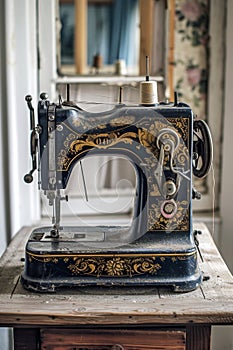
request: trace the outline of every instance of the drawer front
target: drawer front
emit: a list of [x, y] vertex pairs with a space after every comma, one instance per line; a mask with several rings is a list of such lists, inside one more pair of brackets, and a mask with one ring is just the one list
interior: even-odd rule
[[141, 350], [145, 349], [152, 350], [185, 350], [186, 346], [186, 338], [184, 329], [178, 330], [162, 330], [158, 329], [154, 330], [130, 330], [116, 329], [112, 330], [102, 329], [87, 329], [83, 330], [79, 329], [41, 329], [41, 349], [44, 350]]

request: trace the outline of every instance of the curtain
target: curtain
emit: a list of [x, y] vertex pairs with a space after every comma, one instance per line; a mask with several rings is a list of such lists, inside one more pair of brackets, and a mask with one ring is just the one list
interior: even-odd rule
[[89, 4], [88, 7], [88, 65], [92, 65], [93, 61], [93, 57], [96, 55], [101, 55], [103, 59], [103, 64], [109, 64], [109, 52], [110, 32], [110, 28], [111, 20], [110, 22], [111, 10], [111, 5], [101, 5]]
[[115, 61], [119, 59], [124, 59], [127, 65], [133, 66], [137, 64], [138, 54], [137, 56], [138, 48], [138, 39], [135, 33], [139, 27], [139, 17], [138, 0], [115, 0], [113, 5], [98, 5], [92, 4], [88, 6], [88, 64], [92, 65], [93, 57], [98, 54], [102, 56], [104, 64], [114, 64]]
[[135, 53], [135, 48], [137, 47], [137, 43], [138, 39], [135, 35], [135, 31], [138, 26], [138, 0], [118, 0], [114, 2], [112, 17], [110, 53], [111, 57], [111, 63], [118, 59], [124, 59], [127, 65], [133, 65], [137, 64]]

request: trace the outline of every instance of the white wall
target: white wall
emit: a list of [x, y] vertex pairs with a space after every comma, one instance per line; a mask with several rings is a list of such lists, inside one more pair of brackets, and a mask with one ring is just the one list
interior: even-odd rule
[[233, 149], [233, 116], [232, 112], [233, 106], [233, 68], [232, 64], [233, 60], [233, 40], [232, 36], [233, 30], [233, 0], [228, 0], [227, 17], [226, 39], [225, 43], [226, 47], [225, 82], [225, 102], [224, 121], [223, 130], [222, 169], [222, 174], [221, 197], [220, 206], [222, 222], [220, 246], [221, 251], [225, 260], [232, 272], [233, 272], [233, 183], [232, 179], [233, 175], [233, 157], [232, 153]]
[[[5, 100], [6, 96], [5, 92], [6, 78], [4, 73], [5, 71], [5, 57], [1, 53], [0, 58], [0, 77], [1, 75], [0, 84], [0, 167], [1, 171], [0, 178], [0, 233], [0, 257], [3, 252], [10, 239], [7, 229], [10, 229], [6, 222], [9, 222], [7, 216], [7, 206], [6, 202], [7, 194], [7, 169], [6, 160], [7, 158], [4, 151], [5, 144], [7, 143], [6, 132], [6, 109]], [[5, 24], [4, 17], [4, 6], [3, 2], [0, 2], [0, 44], [1, 52], [4, 52], [4, 32], [5, 34], [4, 25]]]
[[[233, 195], [233, 185], [232, 181], [233, 173], [233, 158], [232, 154], [233, 146], [233, 117], [232, 113], [233, 95], [233, 68], [232, 64], [233, 60], [233, 42], [232, 38], [233, 28], [233, 0], [227, 0], [227, 7], [226, 30], [226, 38], [225, 42], [226, 48], [225, 77], [225, 84], [224, 88], [225, 92], [224, 105], [224, 121], [222, 138], [223, 142], [222, 155], [221, 194], [220, 195], [220, 213], [222, 222], [219, 239], [219, 247], [224, 259], [233, 274], [233, 201], [232, 203]], [[213, 350], [217, 350], [221, 349], [228, 350], [233, 350], [233, 326], [229, 327], [225, 327], [213, 327], [212, 342], [212, 346]]]
[[[34, 195], [32, 186], [27, 186], [23, 182], [23, 175], [28, 171], [29, 163], [24, 159], [28, 159], [29, 145], [29, 114], [25, 106], [24, 97], [26, 94], [31, 93], [37, 98], [37, 82], [36, 29], [35, 25], [36, 15], [35, 0], [8, 0], [6, 1], [0, 0], [0, 59], [0, 256], [4, 251], [12, 236], [24, 225], [31, 224], [38, 216], [39, 211], [38, 202]], [[9, 341], [11, 334], [9, 330], [0, 328], [0, 350], [6, 350], [12, 348]]]
[[[6, 105], [6, 93], [5, 89], [6, 85], [5, 66], [5, 57], [3, 53], [5, 52], [5, 31], [4, 27], [5, 23], [4, 8], [4, 4], [1, 0], [0, 5], [0, 53], [1, 51], [0, 60], [0, 258], [10, 240], [10, 225], [8, 202], [7, 197], [8, 199], [7, 162], [7, 158], [5, 150], [5, 147], [7, 143], [6, 131], [7, 129], [6, 124], [7, 120]], [[9, 338], [9, 330], [5, 328], [0, 328], [0, 350], [6, 350], [10, 349]]]
[[4, 151], [9, 151], [8, 162], [9, 198], [11, 235], [15, 234], [23, 225], [30, 225], [32, 221], [39, 217], [39, 212], [34, 190], [34, 186], [27, 186], [23, 181], [23, 176], [28, 171], [30, 166], [29, 157], [29, 113], [24, 99], [26, 95], [30, 93], [34, 96], [34, 101], [37, 101], [37, 54], [36, 31], [36, 0], [23, 0], [19, 1], [13, 0], [5, 1], [6, 34], [5, 53], [5, 60], [6, 82], [5, 86], [6, 92], [5, 101], [7, 113], [8, 135], [8, 144], [4, 144]]

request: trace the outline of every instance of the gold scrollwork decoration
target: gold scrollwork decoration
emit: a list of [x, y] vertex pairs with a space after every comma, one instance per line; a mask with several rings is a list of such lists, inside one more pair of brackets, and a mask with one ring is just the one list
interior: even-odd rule
[[150, 231], [157, 230], [167, 230], [171, 231], [176, 230], [185, 231], [189, 230], [189, 202], [185, 200], [181, 201], [177, 201], [177, 207], [178, 207], [176, 215], [172, 218], [168, 219], [164, 217], [161, 213], [160, 209], [162, 202], [157, 205], [153, 204], [152, 203], [151, 208], [149, 211], [148, 224], [148, 228]]
[[104, 133], [92, 134], [88, 135], [84, 134], [79, 138], [78, 138], [73, 141], [68, 145], [66, 145], [67, 151], [61, 150], [58, 159], [58, 168], [61, 172], [61, 170], [68, 170], [73, 158], [77, 155], [82, 151], [84, 147], [102, 149], [106, 149], [111, 147], [121, 142], [128, 144], [132, 144], [134, 140], [136, 140], [138, 136], [136, 132], [126, 132], [122, 134], [115, 132], [110, 133]]
[[137, 134], [133, 132], [128, 132], [123, 134], [119, 134], [115, 132], [111, 132], [113, 133], [102, 133], [90, 135], [85, 135], [84, 139], [78, 139], [72, 142], [70, 146], [70, 149], [71, 153], [75, 153], [76, 154], [85, 146], [93, 148], [106, 149], [120, 142], [122, 142], [132, 144], [133, 140], [137, 137]]
[[133, 116], [120, 116], [122, 117], [118, 117], [111, 120], [110, 123], [111, 126], [123, 126], [132, 125], [135, 121], [135, 117]]
[[93, 257], [82, 257], [78, 258], [73, 258], [73, 263], [68, 265], [67, 268], [75, 275], [89, 275], [97, 277], [103, 276], [114, 277], [130, 277], [138, 275], [142, 275], [147, 274], [152, 275], [156, 274], [158, 270], [162, 268], [160, 264], [156, 262], [156, 257]]
[[80, 128], [83, 130], [87, 130], [92, 129], [94, 124], [96, 124], [96, 118], [90, 118], [86, 119], [82, 117], [77, 116], [73, 116], [71, 120], [71, 124], [75, 127]]

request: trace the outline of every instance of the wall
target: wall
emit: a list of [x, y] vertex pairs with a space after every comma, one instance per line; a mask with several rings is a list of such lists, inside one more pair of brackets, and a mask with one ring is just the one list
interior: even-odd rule
[[[39, 218], [39, 208], [38, 201], [34, 194], [33, 186], [26, 186], [22, 180], [24, 175], [29, 169], [30, 165], [28, 160], [29, 150], [29, 113], [25, 105], [24, 96], [29, 93], [37, 97], [37, 61], [36, 28], [35, 24], [36, 18], [36, 0], [8, 0], [6, 1], [0, 0], [0, 48], [1, 50], [0, 61], [0, 168], [0, 255], [1, 255], [12, 237], [23, 225], [28, 225]], [[0, 350], [6, 350], [12, 347], [8, 341], [12, 335], [5, 329], [0, 329]]]
[[232, 38], [233, 28], [233, 0], [228, 0], [227, 21], [226, 42], [226, 54], [225, 77], [225, 98], [224, 100], [225, 104], [223, 132], [222, 139], [223, 139], [222, 160], [222, 175], [221, 198], [221, 203], [220, 203], [222, 223], [220, 247], [222, 253], [231, 271], [233, 272], [233, 216], [232, 204], [233, 192], [232, 176], [233, 172], [232, 152], [233, 148], [233, 128], [232, 107], [233, 85], [233, 69], [232, 65], [233, 59], [233, 42]]
[[8, 172], [6, 177], [9, 182], [9, 206], [11, 215], [10, 218], [10, 236], [14, 234], [24, 225], [31, 224], [34, 219], [39, 218], [39, 207], [33, 193], [35, 193], [33, 186], [27, 186], [23, 181], [23, 176], [30, 169], [29, 154], [29, 113], [24, 98], [29, 92], [32, 96], [37, 97], [37, 55], [36, 32], [36, 10], [35, 1], [26, 0], [22, 1], [9, 0], [5, 2], [5, 18], [7, 18], [5, 25], [6, 34], [5, 51], [5, 66], [6, 82], [4, 88], [4, 101], [7, 112], [7, 116], [1, 118], [3, 122], [8, 124], [7, 136], [8, 140], [4, 145], [4, 153], [6, 154], [8, 165]]
[[[5, 173], [0, 175], [0, 194], [1, 192], [0, 201], [0, 230], [1, 234], [0, 241], [0, 257], [3, 252], [9, 240], [6, 227], [7, 226], [6, 207], [6, 200], [7, 194], [5, 190], [7, 186], [5, 179], [6, 178], [5, 174], [6, 174], [7, 167], [4, 166], [6, 162], [6, 158], [4, 155], [4, 145], [7, 141], [5, 137], [6, 123], [6, 118], [3, 118], [3, 116], [6, 116], [6, 107], [4, 103], [5, 99], [5, 94], [6, 78], [4, 73], [5, 69], [5, 57], [1, 53], [0, 58], [0, 77], [1, 75], [0, 84], [0, 117], [0, 134], [0, 169]], [[0, 4], [0, 38], [1, 52], [5, 52], [5, 42], [4, 37], [5, 31], [4, 24], [5, 26], [4, 15], [4, 5], [2, 1]]]
[[[4, 152], [7, 141], [6, 134], [6, 120], [7, 122], [6, 113], [6, 106], [5, 102], [6, 98], [6, 93], [5, 58], [4, 54], [5, 50], [5, 23], [4, 12], [5, 6], [2, 0], [0, 3], [0, 53], [1, 51], [0, 60], [0, 124], [0, 256], [1, 256], [10, 240], [9, 229], [9, 216], [7, 215], [8, 203], [7, 199], [8, 195], [8, 191], [7, 190], [8, 186], [7, 181], [7, 170], [6, 153]], [[3, 328], [2, 330], [0, 327], [0, 350], [7, 350], [9, 345], [8, 341], [9, 337], [9, 333], [7, 329]]]
[[[233, 164], [232, 160], [233, 140], [232, 104], [233, 88], [233, 69], [232, 65], [233, 59], [233, 43], [232, 39], [233, 27], [233, 0], [227, 0], [227, 7], [226, 30], [225, 50], [226, 48], [225, 76], [225, 83], [223, 87], [224, 91], [224, 121], [222, 137], [223, 146], [221, 159], [222, 161], [221, 186], [220, 205], [220, 213], [222, 222], [219, 243], [219, 247], [225, 261], [232, 273], [233, 271], [233, 216], [232, 205], [233, 191], [232, 182]], [[223, 349], [226, 350], [233, 350], [233, 326], [229, 327], [213, 327], [212, 343], [213, 345], [213, 350]]]

